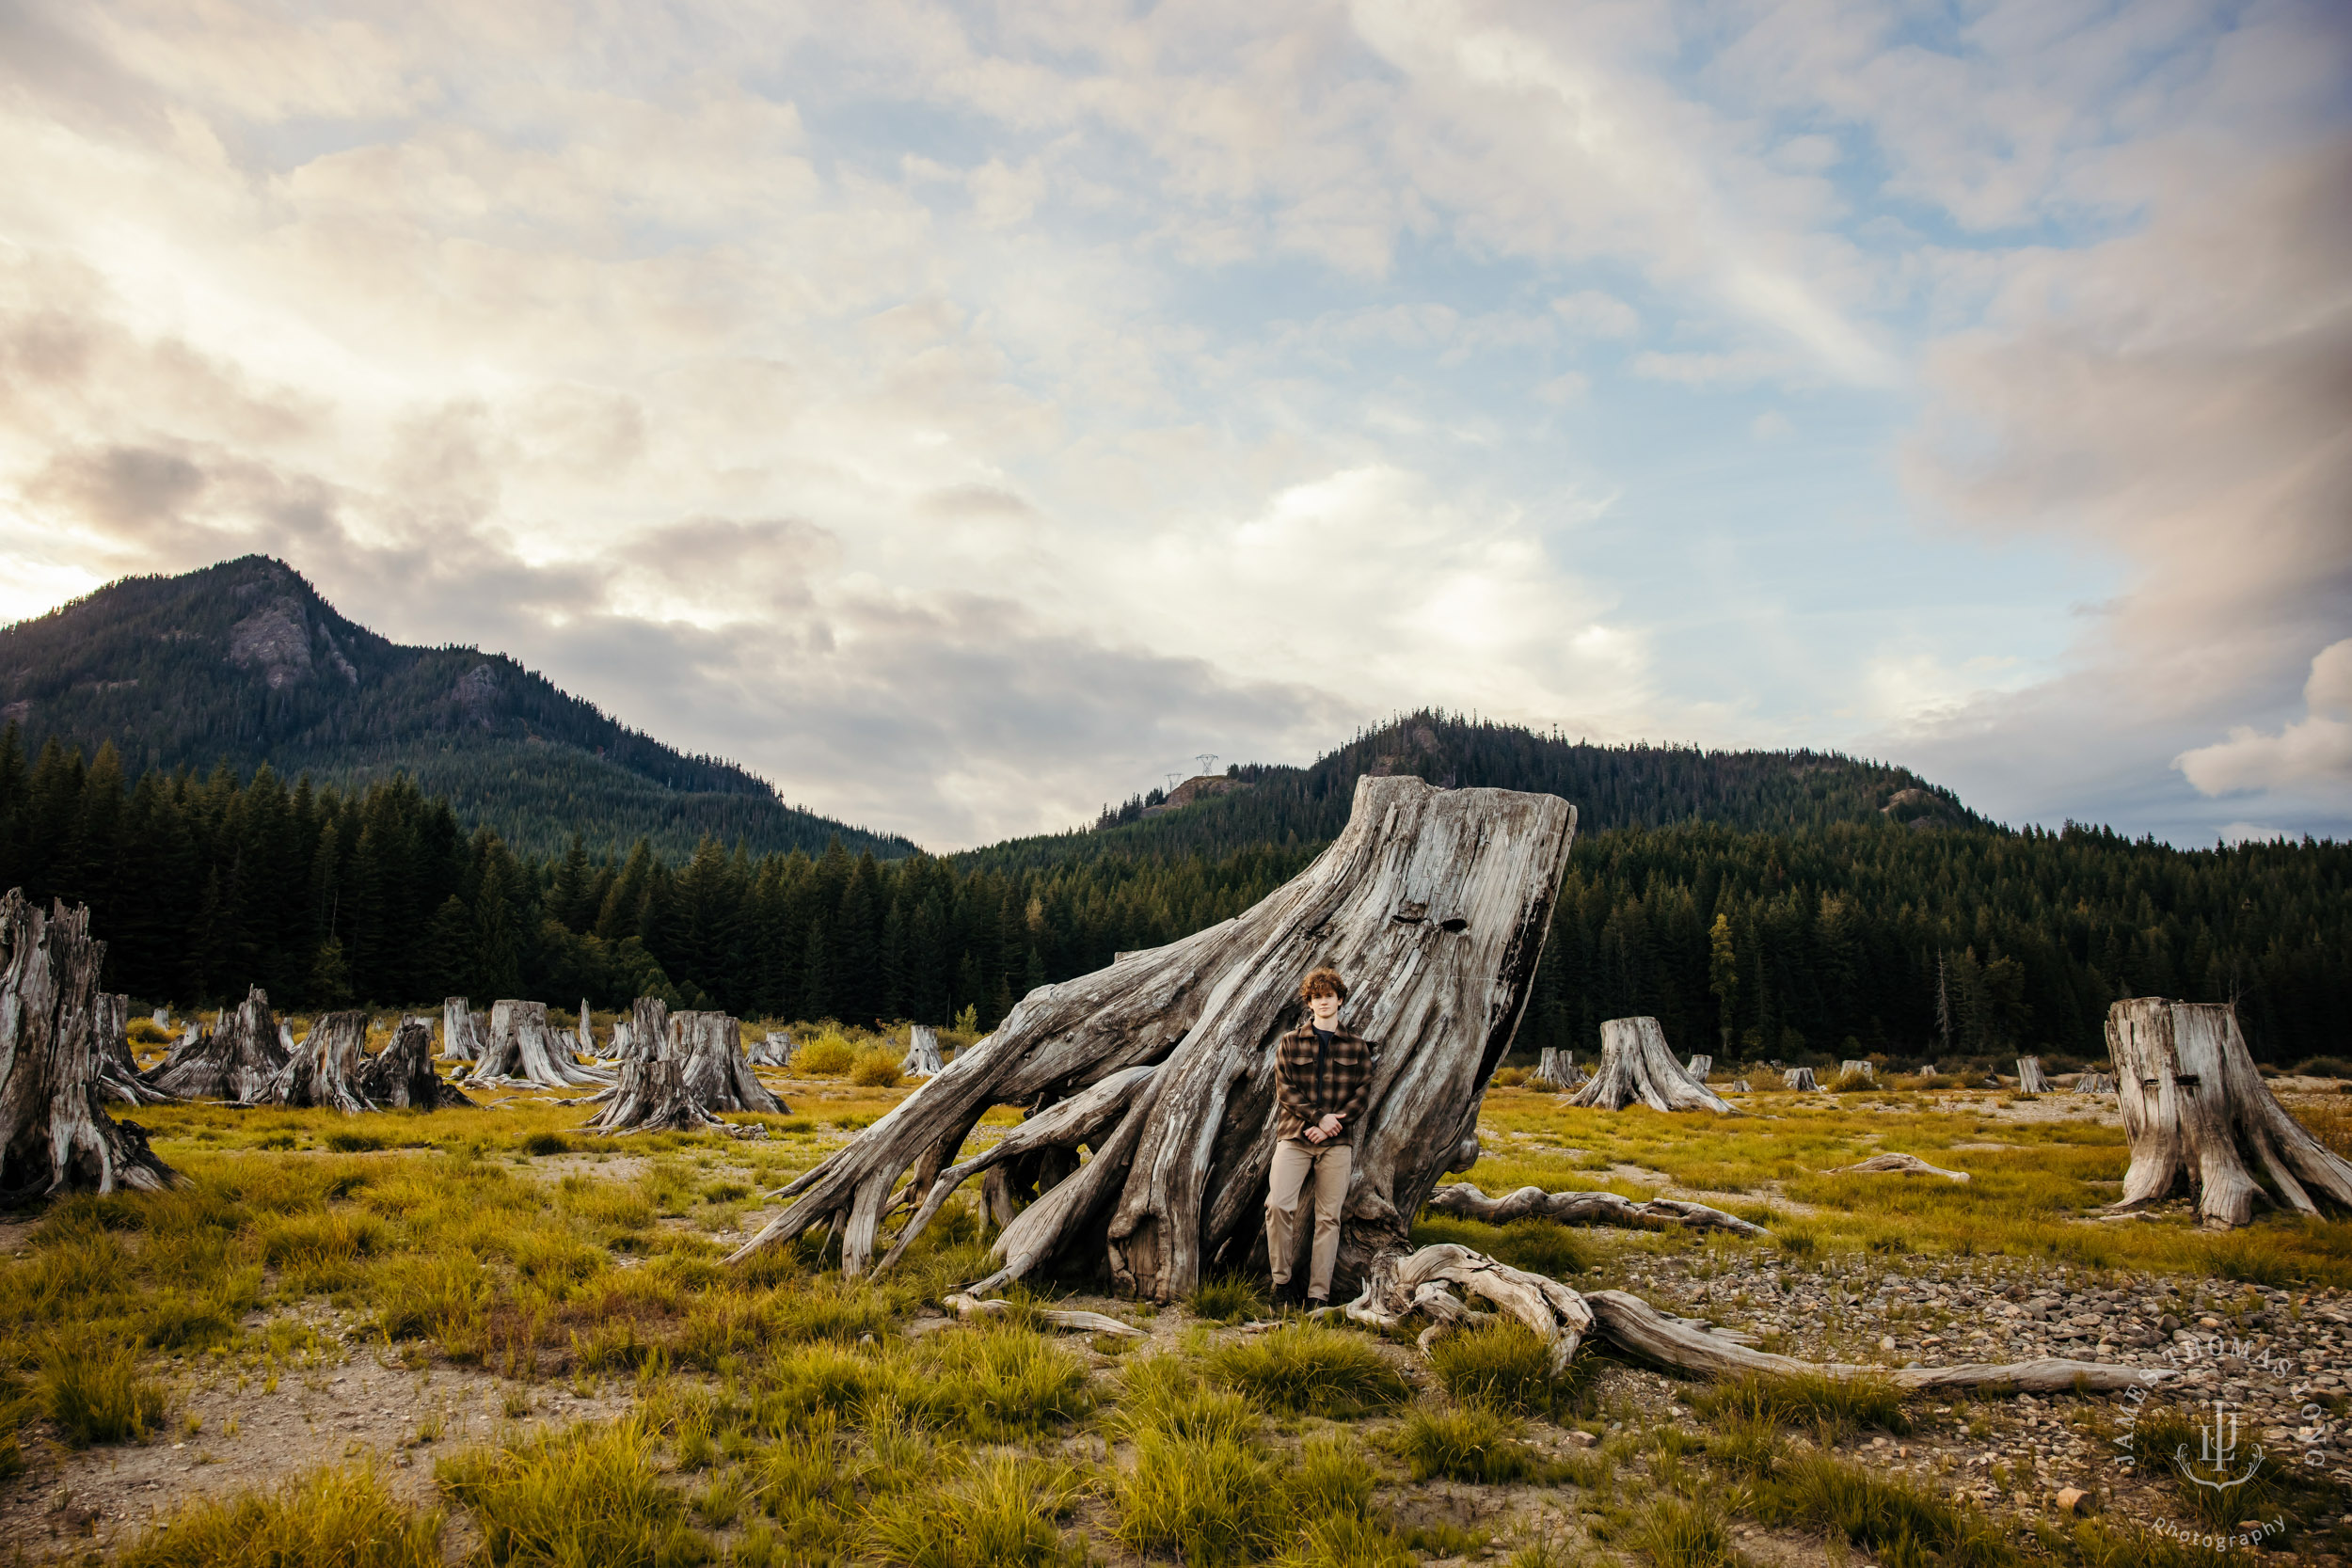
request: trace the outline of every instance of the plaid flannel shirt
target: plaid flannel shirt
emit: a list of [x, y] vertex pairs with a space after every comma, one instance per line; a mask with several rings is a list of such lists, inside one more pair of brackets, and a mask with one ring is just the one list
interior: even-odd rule
[[1342, 1132], [1329, 1142], [1348, 1144], [1368, 1100], [1375, 1053], [1373, 1045], [1343, 1026], [1334, 1029], [1328, 1048], [1320, 1045], [1311, 1017], [1279, 1038], [1276, 1051], [1277, 1138], [1296, 1138], [1328, 1113], [1342, 1117]]

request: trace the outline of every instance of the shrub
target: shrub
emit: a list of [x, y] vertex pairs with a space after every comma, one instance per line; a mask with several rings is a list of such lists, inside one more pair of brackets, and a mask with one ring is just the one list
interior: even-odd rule
[[795, 1053], [792, 1064], [793, 1070], [811, 1076], [836, 1076], [850, 1071], [858, 1054], [849, 1041], [838, 1035], [828, 1033], [804, 1045]]
[[137, 1376], [137, 1353], [129, 1347], [107, 1348], [79, 1339], [52, 1346], [41, 1357], [40, 1393], [42, 1407], [69, 1445], [75, 1448], [143, 1439], [163, 1421], [167, 1399], [162, 1386]]
[[2293, 1070], [2299, 1075], [2342, 1080], [2352, 1080], [2352, 1063], [2339, 1057], [2325, 1056], [2310, 1058], [2298, 1064]]
[[1080, 1485], [1071, 1471], [1017, 1455], [998, 1454], [970, 1465], [941, 1493], [933, 1488], [913, 1489], [885, 1498], [868, 1513], [866, 1536], [873, 1560], [912, 1568], [1037, 1568], [1087, 1561], [1083, 1545], [1065, 1541], [1055, 1522], [1068, 1513]]
[[1839, 1094], [1873, 1091], [1883, 1087], [1873, 1075], [1858, 1071], [1848, 1071], [1840, 1074], [1829, 1086], [1832, 1092]]
[[355, 1129], [342, 1129], [327, 1133], [322, 1140], [326, 1147], [339, 1152], [376, 1151], [388, 1148], [388, 1139], [378, 1132]]
[[543, 1131], [529, 1134], [519, 1141], [517, 1147], [522, 1153], [532, 1156], [552, 1156], [570, 1152], [572, 1146], [562, 1133], [550, 1131]]
[[2000, 1530], [1976, 1507], [1950, 1499], [1909, 1477], [1877, 1473], [1817, 1453], [1789, 1463], [1780, 1477], [1755, 1491], [1756, 1512], [1765, 1522], [1837, 1534], [1869, 1550], [1883, 1547], [1905, 1562], [1941, 1561], [1949, 1564], [1997, 1564], [2014, 1560]]
[[225, 1500], [197, 1500], [178, 1509], [167, 1525], [149, 1531], [117, 1560], [122, 1568], [278, 1568], [290, 1564], [333, 1564], [337, 1568], [438, 1568], [443, 1560], [438, 1544], [443, 1520], [438, 1511], [419, 1514], [399, 1504], [371, 1470], [325, 1468], [290, 1482], [267, 1497], [248, 1492]]
[[1532, 1069], [1522, 1067], [1503, 1068], [1494, 1073], [1490, 1082], [1494, 1086], [1516, 1087], [1526, 1085], [1532, 1076]]
[[1187, 1304], [1195, 1316], [1229, 1323], [1257, 1319], [1265, 1315], [1266, 1304], [1253, 1281], [1241, 1276], [1229, 1275], [1204, 1281], [1195, 1289]]
[[1549, 1348], [1531, 1329], [1514, 1320], [1498, 1321], [1444, 1336], [1435, 1342], [1429, 1355], [1439, 1383], [1457, 1401], [1518, 1414], [1530, 1414], [1551, 1408], [1555, 1396]]
[[1532, 1455], [1516, 1439], [1516, 1424], [1487, 1406], [1471, 1404], [1437, 1412], [1419, 1405], [1408, 1412], [1402, 1425], [1384, 1438], [1385, 1444], [1408, 1464], [1415, 1482], [1438, 1478], [1485, 1484], [1500, 1484], [1520, 1480], [1533, 1469]]
[[900, 1057], [887, 1050], [863, 1052], [855, 1057], [850, 1072], [850, 1080], [855, 1085], [871, 1087], [894, 1087], [901, 1081]]
[[1289, 1324], [1257, 1338], [1219, 1348], [1209, 1359], [1209, 1368], [1220, 1380], [1265, 1406], [1289, 1412], [1343, 1417], [1404, 1402], [1410, 1387], [1373, 1343], [1358, 1335], [1309, 1323]]
[[1313, 1520], [1302, 1529], [1297, 1544], [1280, 1560], [1285, 1568], [1407, 1568], [1418, 1560], [1392, 1532], [1364, 1517], [1342, 1513]]

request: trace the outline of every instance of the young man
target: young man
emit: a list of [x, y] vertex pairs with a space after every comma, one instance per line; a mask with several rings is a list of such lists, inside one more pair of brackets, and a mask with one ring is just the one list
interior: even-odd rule
[[1277, 1134], [1266, 1210], [1269, 1263], [1278, 1304], [1295, 1305], [1301, 1297], [1289, 1284], [1295, 1255], [1295, 1222], [1303, 1187], [1311, 1177], [1314, 1193], [1314, 1228], [1304, 1301], [1310, 1307], [1327, 1304], [1339, 1240], [1341, 1216], [1352, 1169], [1352, 1132], [1366, 1104], [1372, 1073], [1372, 1050], [1368, 1042], [1338, 1023], [1339, 1010], [1349, 993], [1337, 970], [1326, 967], [1311, 972], [1300, 985], [1309, 1016], [1279, 1041], [1276, 1059]]

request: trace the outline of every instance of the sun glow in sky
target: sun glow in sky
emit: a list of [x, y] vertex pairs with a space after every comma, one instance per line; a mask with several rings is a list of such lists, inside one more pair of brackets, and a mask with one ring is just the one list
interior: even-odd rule
[[44, 5], [0, 8], [0, 617], [34, 614], [103, 581], [262, 550], [290, 561], [346, 613], [393, 639], [501, 648], [673, 745], [736, 757], [810, 805], [945, 848], [1074, 824], [1200, 753], [1301, 762], [1391, 712], [1430, 703], [1597, 738], [1844, 748], [1912, 765], [2003, 820], [2096, 819], [2187, 842], [2264, 831], [2352, 832], [2352, 22], [2323, 4], [1448, 4], [434, 6]]

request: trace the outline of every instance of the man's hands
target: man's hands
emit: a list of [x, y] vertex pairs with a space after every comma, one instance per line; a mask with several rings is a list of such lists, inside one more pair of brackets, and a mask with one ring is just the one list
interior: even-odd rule
[[1340, 1117], [1336, 1115], [1326, 1115], [1320, 1122], [1305, 1129], [1305, 1135], [1310, 1143], [1320, 1144], [1339, 1135], [1343, 1125]]

